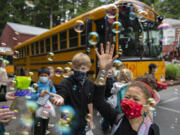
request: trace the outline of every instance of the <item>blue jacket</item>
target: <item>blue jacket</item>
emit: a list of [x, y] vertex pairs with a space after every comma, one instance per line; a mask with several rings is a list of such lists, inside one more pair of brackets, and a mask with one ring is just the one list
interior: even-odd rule
[[50, 92], [48, 93], [52, 93], [56, 94], [56, 90], [54, 86], [51, 81], [49, 81], [45, 84], [40, 82], [39, 80], [37, 84], [38, 86], [36, 92], [31, 92], [31, 100], [37, 100], [39, 97], [41, 92], [45, 90], [48, 90]]

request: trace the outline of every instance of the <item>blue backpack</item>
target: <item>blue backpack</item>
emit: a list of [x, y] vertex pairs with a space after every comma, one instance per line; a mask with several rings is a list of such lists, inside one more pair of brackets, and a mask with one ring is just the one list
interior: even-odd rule
[[121, 88], [119, 92], [117, 94], [117, 109], [122, 113], [123, 112], [121, 108], [121, 100], [124, 99], [124, 96], [128, 86], [127, 84], [125, 87]]

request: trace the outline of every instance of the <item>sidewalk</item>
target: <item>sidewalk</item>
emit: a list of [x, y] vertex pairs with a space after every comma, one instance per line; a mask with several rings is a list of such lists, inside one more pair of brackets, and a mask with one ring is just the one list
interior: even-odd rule
[[180, 78], [175, 79], [177, 80], [167, 80], [163, 83], [168, 83], [168, 86], [172, 86], [180, 84]]

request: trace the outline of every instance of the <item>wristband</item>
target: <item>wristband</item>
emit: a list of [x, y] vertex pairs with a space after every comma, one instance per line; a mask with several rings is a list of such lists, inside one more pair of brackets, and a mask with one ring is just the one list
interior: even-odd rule
[[3, 109], [7, 109], [10, 108], [6, 105], [3, 105], [2, 108]]

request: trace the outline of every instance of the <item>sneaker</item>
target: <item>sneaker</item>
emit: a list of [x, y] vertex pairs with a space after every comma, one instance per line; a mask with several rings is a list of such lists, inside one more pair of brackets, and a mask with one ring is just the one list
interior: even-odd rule
[[53, 124], [48, 124], [48, 128], [54, 128], [55, 125]]
[[47, 135], [51, 132], [49, 130], [48, 131], [47, 129], [45, 134]]

